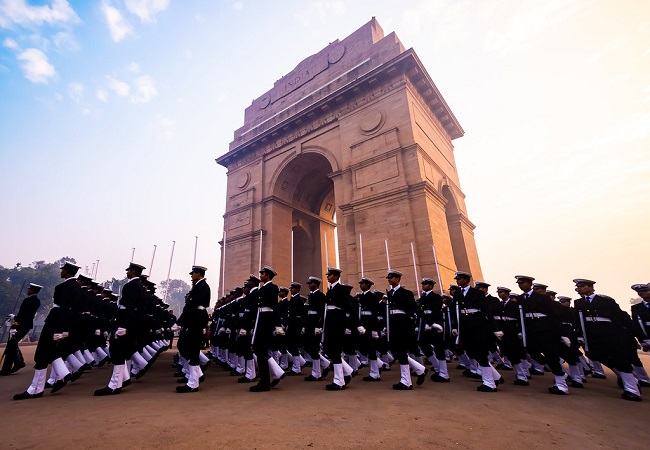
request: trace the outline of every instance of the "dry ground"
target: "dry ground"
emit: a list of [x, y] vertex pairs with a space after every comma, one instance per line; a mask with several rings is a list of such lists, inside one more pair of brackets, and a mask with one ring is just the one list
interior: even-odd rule
[[[288, 377], [272, 392], [248, 393], [248, 385], [239, 384], [219, 367], [210, 366], [198, 393], [176, 394], [171, 364], [174, 351], [162, 354], [148, 374], [117, 396], [96, 398], [91, 393], [107, 383], [112, 368], [94, 369], [56, 394], [50, 395], [48, 389], [41, 399], [12, 401], [13, 394], [24, 391], [31, 382], [33, 371], [30, 365], [12, 376], [0, 378], [0, 448], [16, 449], [39, 448], [55, 449], [96, 448], [249, 448], [516, 448], [613, 448], [636, 449], [647, 448], [650, 441], [650, 396], [640, 403], [622, 401], [613, 374], [608, 372], [608, 380], [589, 379], [584, 390], [573, 389], [568, 397], [552, 396], [545, 391], [553, 382], [550, 374], [534, 378], [529, 387], [513, 386], [513, 372], [503, 372], [506, 382], [497, 393], [479, 393], [474, 390], [479, 382], [462, 377], [460, 371], [451, 369], [452, 383], [442, 385], [429, 381], [411, 391], [393, 391], [390, 385], [398, 380], [398, 370], [383, 373], [382, 383], [364, 383], [357, 377], [344, 392], [324, 391], [325, 382], [308, 383], [297, 377]], [[34, 346], [22, 346], [26, 361], [32, 361]], [[643, 355], [644, 364], [650, 368], [650, 357]]]

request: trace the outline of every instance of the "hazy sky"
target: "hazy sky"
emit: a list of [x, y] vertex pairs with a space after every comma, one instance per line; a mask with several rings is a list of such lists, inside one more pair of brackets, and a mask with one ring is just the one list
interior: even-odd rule
[[396, 1], [54, 0], [0, 0], [0, 191], [3, 195], [0, 222], [0, 264], [5, 266], [72, 255], [85, 267], [100, 259], [98, 279], [121, 277], [135, 247], [135, 261], [149, 267], [154, 245], [158, 245], [151, 277], [156, 283], [167, 277], [173, 239], [176, 243], [171, 277], [187, 280], [198, 235], [197, 263], [208, 266], [207, 278], [217, 287], [225, 196], [226, 170], [213, 160], [226, 152], [235, 130], [243, 125], [244, 109], [302, 60], [336, 39], [342, 39], [375, 16], [387, 34], [394, 30], [407, 49], [413, 47], [464, 129], [465, 136], [454, 141], [456, 159], [486, 281], [515, 288], [514, 274], [530, 274], [564, 295], [575, 295], [571, 279], [578, 277], [597, 279], [597, 291], [616, 297], [623, 306], [633, 296], [630, 284], [650, 281], [650, 207], [650, 1], [440, 0]]

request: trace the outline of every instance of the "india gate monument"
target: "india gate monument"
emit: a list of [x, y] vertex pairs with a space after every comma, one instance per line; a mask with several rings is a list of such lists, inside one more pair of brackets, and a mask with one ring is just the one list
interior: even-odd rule
[[219, 292], [239, 286], [249, 273], [257, 273], [261, 265], [271, 265], [277, 272], [277, 285], [288, 285], [292, 280], [304, 283], [311, 274], [324, 279], [327, 265], [342, 268], [341, 280], [356, 286], [362, 275], [374, 280], [378, 289], [384, 290], [387, 267], [403, 272], [402, 285], [415, 291], [423, 275], [449, 286], [456, 270], [470, 271], [477, 280], [483, 279], [473, 233], [474, 225], [469, 220], [455, 162], [452, 141], [465, 133], [413, 49], [406, 50], [394, 32], [386, 35], [374, 18], [343, 40], [337, 40], [302, 61], [245, 109], [244, 125], [236, 131], [227, 153], [217, 159], [217, 163], [227, 168], [227, 196], [222, 247], [223, 273]]

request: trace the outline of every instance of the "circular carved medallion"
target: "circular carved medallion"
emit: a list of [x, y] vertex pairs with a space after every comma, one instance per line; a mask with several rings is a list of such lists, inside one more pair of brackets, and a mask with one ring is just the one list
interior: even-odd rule
[[369, 113], [364, 117], [362, 119], [360, 123], [360, 129], [363, 134], [372, 134], [378, 131], [383, 125], [385, 121], [385, 116], [383, 112], [379, 110], [376, 110]]

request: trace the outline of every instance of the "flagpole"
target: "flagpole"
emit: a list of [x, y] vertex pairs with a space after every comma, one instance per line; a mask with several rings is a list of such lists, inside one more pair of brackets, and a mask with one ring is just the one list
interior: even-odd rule
[[434, 261], [436, 268], [438, 280], [438, 284], [440, 289], [441, 296], [444, 292], [443, 286], [441, 282], [441, 278], [437, 256], [435, 246], [436, 245], [432, 244], [432, 248], [434, 257]]
[[156, 251], [157, 245], [154, 245], [153, 248], [153, 252], [151, 262], [149, 269], [149, 276], [151, 275], [152, 269], [154, 262], [155, 255]]
[[172, 264], [173, 254], [174, 256], [175, 241], [173, 241], [170, 259], [168, 272], [164, 299], [163, 297], [163, 302], [165, 302], [166, 298], [167, 298], [169, 289], [170, 275]]
[[222, 268], [221, 266], [222, 272], [221, 277], [222, 293], [222, 297], [226, 296], [225, 295], [225, 264], [226, 258], [225, 260], [226, 250], [226, 232], [224, 229], [223, 233], [223, 237], [222, 258]]
[[195, 245], [194, 254], [193, 265], [196, 265], [196, 258], [198, 242], [198, 236], [195, 236]]
[[421, 294], [420, 289], [420, 285], [417, 270], [415, 257], [414, 250], [414, 244], [412, 241], [410, 244], [413, 263], [416, 287], [417, 287], [418, 296], [419, 298]]
[[362, 233], [359, 233], [360, 254], [360, 259], [361, 271], [362, 279], [364, 276], [364, 271], [363, 252]]

